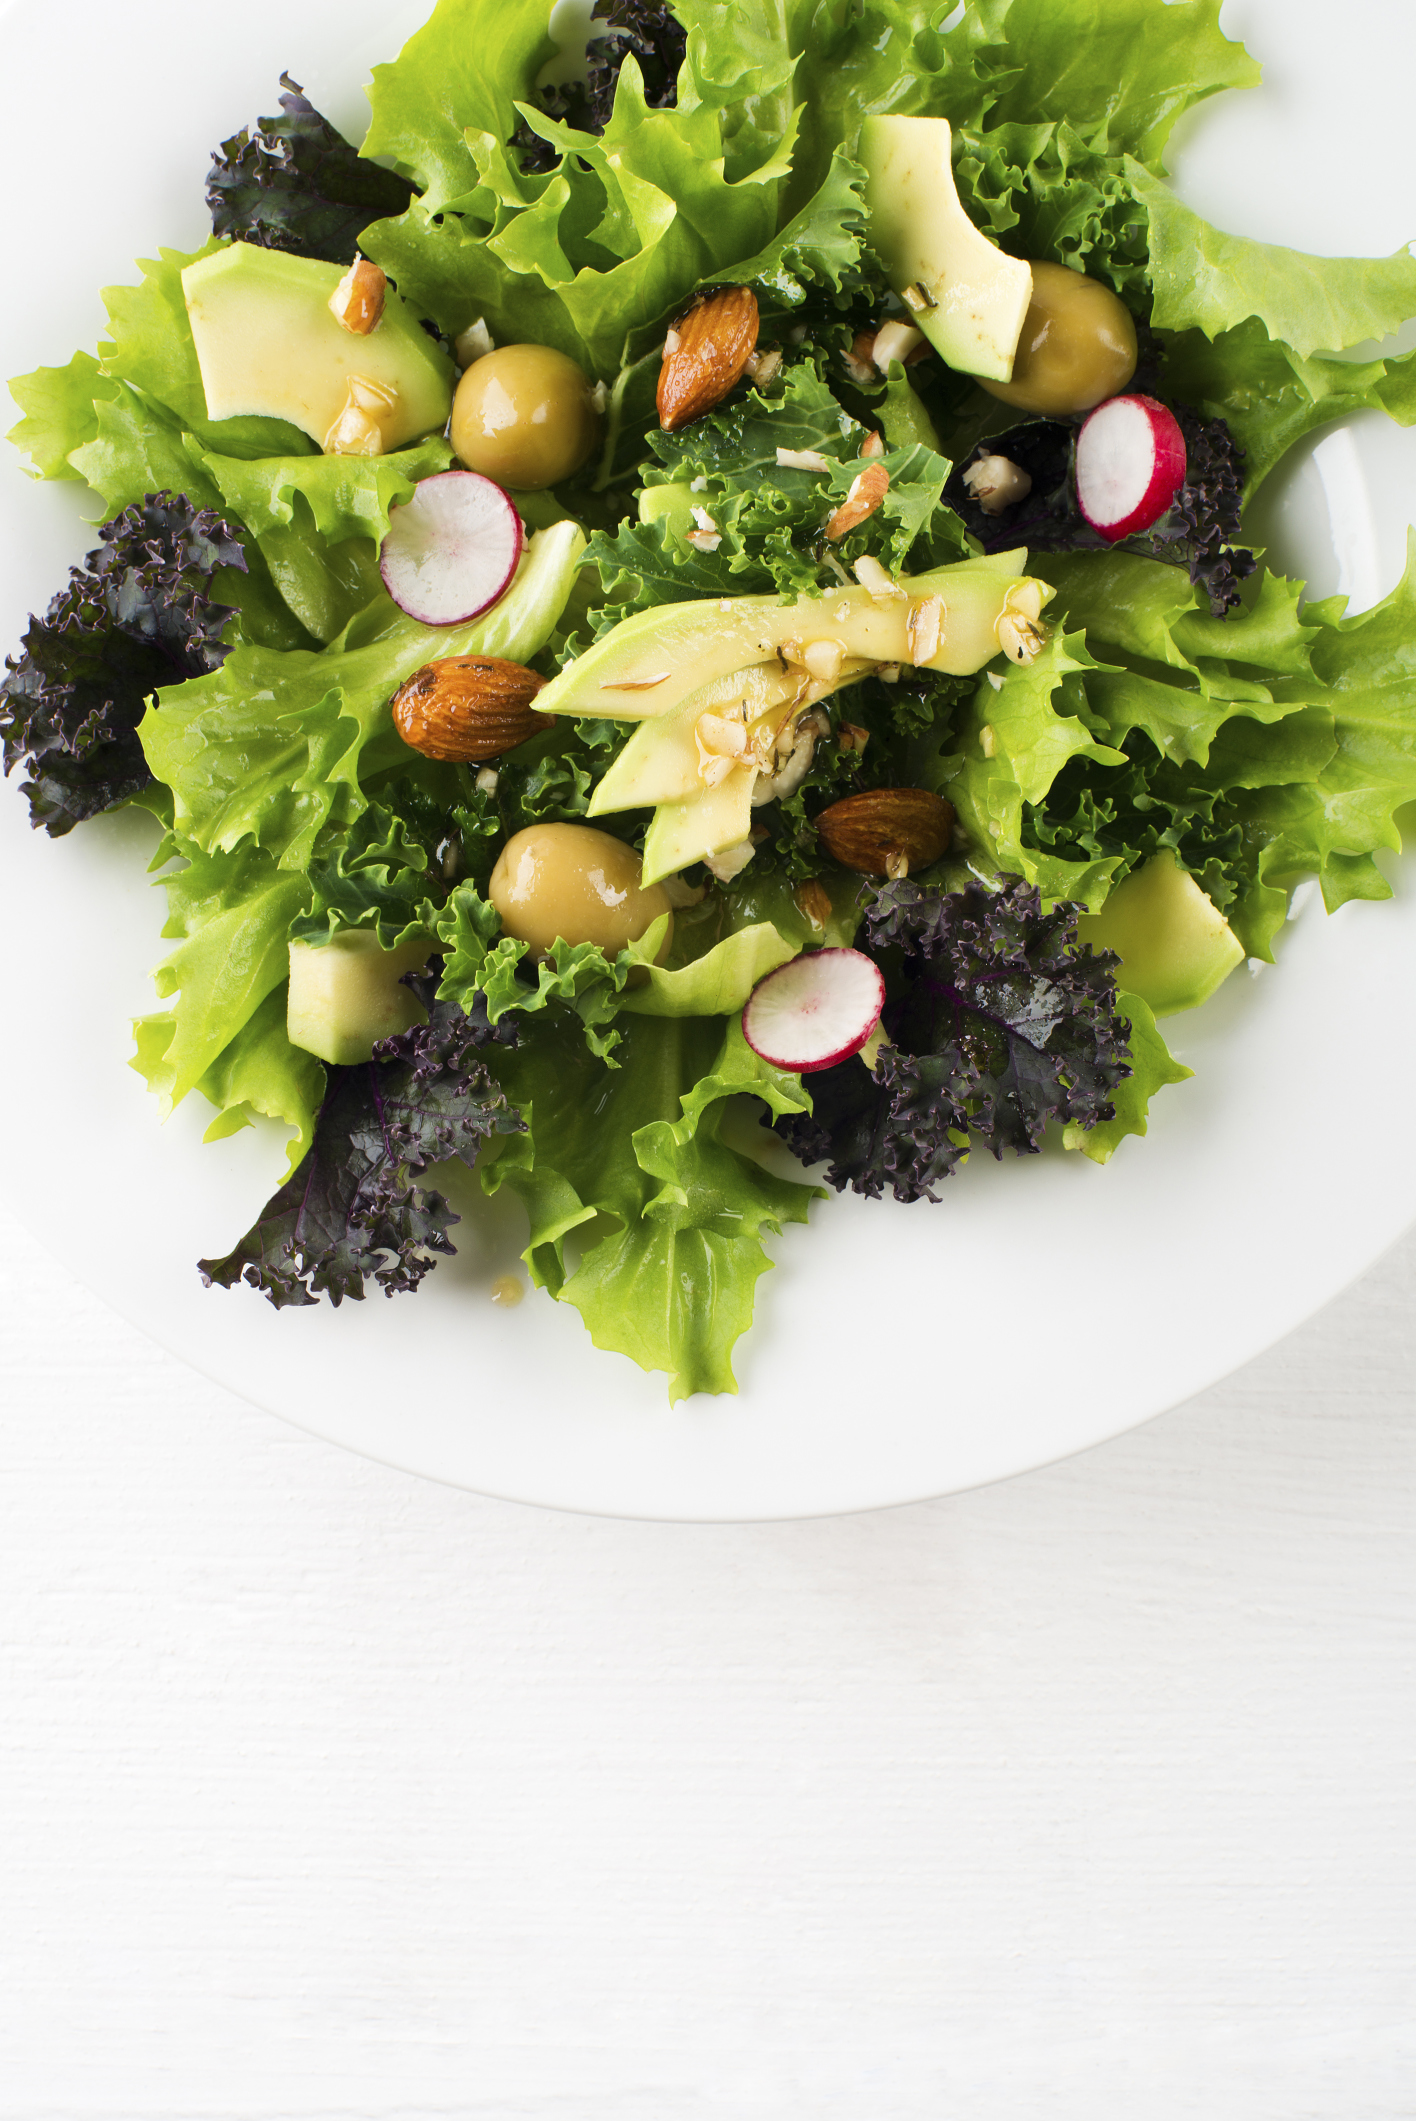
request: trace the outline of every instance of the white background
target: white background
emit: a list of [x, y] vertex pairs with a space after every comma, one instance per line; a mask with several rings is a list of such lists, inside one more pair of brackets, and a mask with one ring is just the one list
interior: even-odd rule
[[[1011, 2121], [1392, 2121], [1416, 2115], [1416, 1845], [1412, 1833], [1413, 1239], [1363, 1283], [1230, 1383], [1089, 1457], [986, 1491], [892, 1513], [787, 1526], [651, 1526], [533, 1512], [417, 1482], [294, 1433], [157, 1352], [4, 1218], [0, 1227], [0, 2117], [23, 2121]], [[1309, 96], [1244, 135], [1258, 167], [1273, 144], [1329, 176], [1264, 228], [1191, 182], [1194, 204], [1253, 233], [1337, 250], [1363, 164], [1362, 132]], [[1412, 78], [1413, 18], [1365, 0], [1342, 13], [1294, 0], [1293, 41], [1331, 38], [1333, 77]], [[1255, 1234], [1301, 1255], [1311, 1231]], [[1270, 79], [1283, 91], [1287, 56], [1269, 38]]]
[[1411, 1550], [1416, 1438], [1411, 1296], [1416, 1240], [1274, 1354], [1180, 1411], [1072, 1463], [944, 1502], [851, 1518], [772, 1526], [653, 1526], [539, 1512], [423, 1483], [316, 1443], [199, 1379], [118, 1321], [3, 1226], [0, 1625], [5, 1714], [0, 1764], [0, 2116], [21, 2121], [915, 2121], [1385, 2121], [1416, 2113]]

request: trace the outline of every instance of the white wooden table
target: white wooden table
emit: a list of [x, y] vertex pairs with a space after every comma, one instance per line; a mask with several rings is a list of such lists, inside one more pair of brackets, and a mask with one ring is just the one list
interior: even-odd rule
[[852, 1519], [746, 1528], [658, 1526], [543, 1514], [420, 1483], [309, 1440], [187, 1372], [107, 1312], [7, 1220], [0, 1223], [0, 2111], [6, 2121], [1133, 2121], [1393, 2121], [1416, 2114], [1416, 1843], [1412, 1823], [1416, 1237], [1289, 1342], [1201, 1399], [1089, 1457], [964, 1498]]

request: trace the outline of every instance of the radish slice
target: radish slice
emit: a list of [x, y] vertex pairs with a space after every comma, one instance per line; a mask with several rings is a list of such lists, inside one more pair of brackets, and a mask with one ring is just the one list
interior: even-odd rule
[[390, 510], [390, 528], [380, 551], [380, 572], [392, 600], [408, 615], [429, 626], [449, 626], [472, 619], [498, 601], [512, 583], [521, 554], [524, 528], [510, 496], [485, 476], [464, 470], [452, 470], [420, 480], [411, 500]]
[[754, 990], [743, 1012], [742, 1027], [746, 1042], [769, 1064], [791, 1072], [808, 1073], [833, 1066], [860, 1052], [877, 1024], [885, 1001], [885, 984], [873, 960], [851, 948], [827, 948], [798, 956], [765, 977]]
[[1138, 394], [1111, 398], [1092, 412], [1082, 427], [1076, 443], [1075, 472], [1078, 501], [1085, 520], [1110, 543], [1147, 530], [1167, 512], [1186, 477], [1186, 451], [1183, 435], [1172, 413], [1154, 398]]

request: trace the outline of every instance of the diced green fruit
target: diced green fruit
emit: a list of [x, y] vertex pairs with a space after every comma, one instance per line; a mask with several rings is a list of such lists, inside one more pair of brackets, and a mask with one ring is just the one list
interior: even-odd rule
[[1242, 945], [1209, 897], [1167, 849], [1158, 853], [1115, 888], [1098, 914], [1078, 918], [1078, 938], [1096, 950], [1113, 950], [1122, 960], [1121, 986], [1144, 999], [1158, 1018], [1203, 1004], [1246, 955]]
[[286, 1030], [291, 1043], [334, 1065], [353, 1065], [370, 1060], [374, 1044], [427, 1021], [426, 1012], [401, 978], [425, 963], [433, 946], [427, 936], [415, 937], [388, 951], [380, 946], [372, 931], [350, 928], [319, 944], [293, 940], [289, 946], [290, 976]]
[[940, 447], [939, 436], [927, 408], [907, 381], [897, 380], [888, 384], [877, 410], [884, 438], [889, 449], [922, 445], [937, 452]]
[[664, 715], [705, 684], [820, 642], [836, 642], [848, 659], [888, 665], [912, 663], [911, 613], [934, 596], [942, 606], [937, 649], [919, 659], [919, 666], [953, 675], [970, 675], [999, 653], [998, 623], [1007, 611], [1034, 621], [1053, 593], [1049, 584], [1022, 574], [1028, 553], [1020, 549], [899, 578], [905, 596], [877, 598], [855, 585], [789, 604], [772, 595], [712, 599], [657, 606], [631, 615], [573, 661], [537, 697], [537, 711], [571, 716], [641, 720]]
[[638, 515], [642, 525], [663, 521], [669, 530], [680, 535], [686, 534], [693, 526], [693, 511], [695, 504], [691, 487], [685, 482], [671, 482], [642, 488], [638, 502]]
[[861, 130], [859, 156], [869, 175], [865, 195], [870, 216], [869, 235], [897, 295], [918, 288], [926, 305], [913, 311], [913, 321], [951, 367], [964, 373], [1008, 382], [1033, 287], [1029, 264], [1007, 256], [970, 221], [958, 197], [952, 166], [951, 127], [945, 118], [888, 115], [867, 117]]
[[392, 405], [378, 416], [386, 453], [445, 425], [452, 402], [452, 363], [391, 289], [378, 326], [366, 336], [351, 334], [332, 315], [327, 304], [345, 270], [341, 266], [235, 241], [184, 269], [182, 283], [210, 416], [214, 421], [253, 413], [283, 419], [307, 433], [321, 448], [348, 401], [351, 378], [361, 378], [393, 394]]

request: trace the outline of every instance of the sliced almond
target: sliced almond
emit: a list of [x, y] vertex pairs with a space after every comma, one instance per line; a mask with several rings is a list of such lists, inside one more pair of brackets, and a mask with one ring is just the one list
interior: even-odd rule
[[481, 763], [515, 748], [539, 731], [553, 726], [553, 718], [534, 711], [530, 703], [547, 680], [527, 667], [505, 659], [485, 656], [443, 658], [420, 668], [400, 687], [391, 704], [394, 723], [405, 742], [427, 757], [454, 763]]
[[711, 291], [675, 325], [667, 337], [657, 391], [657, 406], [662, 430], [673, 433], [713, 409], [740, 380], [755, 349], [759, 322], [756, 297], [748, 287], [724, 287]]
[[898, 321], [889, 321], [882, 325], [876, 335], [872, 350], [872, 357], [875, 367], [884, 373], [892, 361], [905, 362], [925, 345], [924, 335], [915, 327]]
[[944, 618], [944, 606], [939, 596], [934, 595], [922, 599], [912, 605], [908, 615], [906, 627], [910, 661], [916, 665], [927, 664], [938, 653], [943, 636]]
[[852, 483], [845, 500], [835, 511], [825, 526], [825, 537], [832, 542], [838, 541], [864, 521], [881, 506], [889, 487], [889, 474], [882, 462], [875, 461], [868, 464]]
[[845, 798], [828, 807], [815, 820], [816, 829], [829, 854], [844, 867], [861, 874], [900, 877], [940, 859], [948, 847], [954, 829], [953, 806], [935, 794], [915, 787], [867, 791]]
[[829, 894], [819, 880], [813, 879], [800, 885], [793, 894], [795, 903], [815, 933], [822, 933], [832, 913], [832, 904]]
[[869, 741], [869, 731], [859, 725], [843, 722], [837, 728], [837, 741], [839, 750], [860, 753], [865, 751]]
[[885, 452], [885, 444], [882, 436], [879, 432], [873, 431], [867, 435], [860, 448], [859, 455], [862, 459], [870, 459], [882, 456]]

